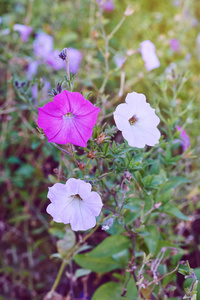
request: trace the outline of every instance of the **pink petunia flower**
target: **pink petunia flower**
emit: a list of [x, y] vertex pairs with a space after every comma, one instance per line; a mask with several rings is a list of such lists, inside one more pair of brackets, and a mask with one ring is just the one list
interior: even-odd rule
[[18, 31], [20, 34], [21, 39], [23, 42], [27, 42], [30, 34], [32, 31], [32, 27], [20, 24], [16, 24], [13, 26], [13, 30]]
[[118, 105], [114, 113], [114, 119], [117, 127], [122, 133], [123, 137], [127, 140], [129, 145], [133, 147], [142, 148], [146, 145], [153, 146], [159, 142], [160, 134], [159, 130], [157, 128], [158, 123], [159, 125], [160, 120], [155, 113], [155, 109], [151, 108], [150, 104], [146, 103], [146, 97], [142, 94], [137, 93], [133, 92], [127, 95], [126, 100], [125, 98], [126, 103]]
[[146, 40], [141, 43], [140, 44], [140, 51], [143, 59], [145, 63], [145, 66], [148, 71], [150, 71], [156, 68], [160, 67], [160, 63], [157, 56], [155, 52], [155, 46], [151, 41], [147, 40]]
[[76, 231], [81, 230], [85, 231], [95, 226], [96, 224], [96, 217], [100, 214], [103, 204], [100, 196], [97, 192], [91, 191], [91, 184], [87, 183], [80, 179], [70, 178], [65, 184], [57, 183], [50, 187], [47, 197], [49, 198], [52, 203], [47, 206], [47, 211], [53, 218], [55, 222], [67, 224], [70, 223], [72, 230]]
[[59, 94], [54, 97], [53, 102], [49, 102], [39, 109], [38, 126], [43, 129], [44, 132], [48, 139], [48, 142], [54, 142], [60, 144], [64, 144], [69, 143], [80, 146], [85, 147], [87, 146], [87, 142], [92, 135], [94, 126], [97, 120], [98, 112], [99, 114], [100, 109], [96, 107], [90, 102], [83, 97], [80, 93], [76, 92], [71, 92], [64, 90]]
[[177, 126], [177, 131], [180, 132], [181, 144], [183, 148], [184, 153], [190, 146], [190, 139], [186, 132], [185, 131], [181, 126]]

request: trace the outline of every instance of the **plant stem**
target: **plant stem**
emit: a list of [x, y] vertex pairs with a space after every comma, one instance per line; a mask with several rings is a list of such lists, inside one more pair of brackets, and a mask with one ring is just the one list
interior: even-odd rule
[[67, 48], [64, 48], [66, 57], [65, 59], [67, 74], [67, 79], [70, 80], [70, 76], [69, 65], [69, 60]]
[[55, 292], [55, 290], [58, 285], [64, 270], [66, 265], [67, 265], [67, 261], [65, 260], [64, 259], [60, 267], [59, 271], [52, 287], [50, 292], [49, 293], [47, 297], [50, 300], [51, 300], [54, 292]]
[[74, 246], [63, 261], [58, 272], [57, 276], [51, 289], [47, 297], [48, 300], [51, 300], [54, 292], [57, 287], [59, 283], [64, 270], [66, 265], [71, 262], [70, 261], [70, 260], [74, 253], [79, 247], [79, 246], [83, 243], [98, 229], [99, 225], [98, 225], [88, 234], [80, 241]]
[[123, 17], [118, 24], [109, 35], [108, 38], [109, 41], [118, 30], [121, 26], [125, 20], [126, 18], [124, 15]]
[[105, 69], [106, 73], [105, 78], [100, 89], [100, 93], [103, 94], [109, 77], [109, 64], [108, 60], [109, 54], [109, 39], [106, 34], [102, 20], [103, 18], [101, 9], [99, 9], [100, 17], [100, 24], [103, 37], [105, 44], [105, 52], [104, 56], [105, 62]]
[[71, 153], [61, 147], [56, 144], [57, 143], [52, 142], [53, 145], [57, 148], [63, 152], [67, 154], [71, 157], [73, 156]]

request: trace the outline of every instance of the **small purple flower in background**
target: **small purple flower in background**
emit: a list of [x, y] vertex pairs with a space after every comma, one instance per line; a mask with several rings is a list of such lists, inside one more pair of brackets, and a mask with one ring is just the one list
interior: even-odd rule
[[126, 57], [124, 55], [120, 54], [116, 54], [113, 58], [114, 61], [116, 66], [119, 67], [121, 67], [125, 61], [126, 59]]
[[179, 52], [180, 50], [180, 41], [178, 39], [174, 38], [175, 39], [171, 39], [170, 42], [170, 47], [173, 52]]
[[198, 26], [199, 22], [198, 19], [194, 18], [192, 18], [191, 23], [192, 27], [194, 27]]
[[65, 90], [59, 94], [54, 97], [53, 101], [46, 104], [41, 108], [39, 108], [38, 126], [43, 129], [44, 133], [47, 137], [49, 142], [54, 142], [60, 144], [65, 144], [69, 143], [80, 146], [85, 147], [87, 146], [87, 142], [92, 135], [94, 126], [97, 120], [97, 116], [100, 111], [100, 109], [96, 107], [90, 102], [83, 97], [80, 93], [76, 92], [69, 92]]
[[27, 78], [28, 80], [32, 80], [33, 75], [36, 75], [38, 69], [39, 63], [36, 61], [31, 62], [28, 66], [27, 71]]
[[57, 71], [65, 67], [65, 62], [59, 58], [60, 51], [59, 50], [55, 50], [51, 52], [50, 52], [46, 58], [46, 63], [52, 67], [53, 69]]
[[190, 146], [190, 141], [189, 137], [185, 131], [181, 126], [177, 126], [177, 131], [180, 132], [181, 144], [183, 148], [183, 152], [185, 152]]
[[[45, 80], [44, 83], [44, 85], [40, 92], [40, 103], [44, 102], [47, 97], [49, 92], [51, 88], [51, 86], [50, 82], [49, 82]], [[31, 89], [32, 96], [36, 103], [37, 103], [38, 95], [38, 89], [37, 85], [34, 85]]]
[[34, 54], [40, 58], [44, 58], [48, 57], [49, 53], [53, 51], [53, 37], [45, 33], [38, 33], [35, 40], [34, 40], [33, 44], [33, 48]]
[[90, 183], [87, 183], [80, 179], [70, 178], [65, 184], [59, 183], [54, 184], [49, 190], [47, 197], [49, 198], [52, 203], [47, 206], [47, 211], [53, 218], [55, 222], [67, 224], [70, 223], [72, 230], [77, 231], [81, 230], [84, 231], [94, 227], [96, 224], [96, 217], [100, 214], [103, 204], [100, 196], [97, 192], [91, 191], [92, 187]]
[[110, 12], [114, 10], [115, 8], [113, 1], [114, 0], [96, 0], [97, 4], [99, 4], [100, 7], [106, 12]]
[[18, 31], [20, 34], [21, 39], [23, 42], [27, 42], [30, 34], [32, 31], [32, 27], [20, 24], [16, 24], [13, 26], [13, 30]]
[[78, 72], [82, 58], [82, 55], [80, 51], [74, 48], [67, 48], [68, 57], [69, 61], [69, 69], [71, 73], [72, 71], [72, 74], [76, 74]]
[[156, 68], [160, 67], [160, 63], [157, 56], [155, 52], [155, 46], [151, 41], [147, 40], [146, 40], [141, 43], [140, 44], [140, 51], [143, 59], [145, 63], [145, 66], [148, 71], [150, 71]]
[[172, 0], [172, 3], [174, 7], [177, 7], [181, 5], [181, 0]]
[[137, 93], [133, 92], [127, 95], [126, 100], [125, 98], [126, 103], [120, 104], [117, 107], [114, 113], [114, 119], [117, 127], [122, 133], [123, 137], [127, 140], [129, 145], [133, 147], [142, 148], [146, 145], [153, 146], [159, 142], [160, 136], [160, 132], [157, 128], [158, 123], [159, 125], [160, 120], [155, 113], [155, 109], [151, 108], [150, 104], [146, 103], [146, 97], [142, 94]]

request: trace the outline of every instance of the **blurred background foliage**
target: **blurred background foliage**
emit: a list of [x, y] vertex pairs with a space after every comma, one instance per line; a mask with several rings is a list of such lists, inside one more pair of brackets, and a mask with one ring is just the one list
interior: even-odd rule
[[[63, 76], [64, 70], [56, 71], [44, 64], [40, 65], [36, 77], [28, 81], [26, 77], [28, 65], [36, 59], [33, 52], [33, 42], [38, 32], [44, 32], [54, 37], [54, 49], [61, 50], [65, 47], [72, 47], [80, 50], [83, 56], [79, 72], [75, 82], [75, 90], [86, 94], [92, 90], [91, 100], [95, 102], [96, 97], [91, 79], [99, 89], [105, 74], [104, 67], [104, 60], [98, 48], [105, 46], [99, 32], [99, 19], [96, 2], [87, 0], [49, 0], [43, 1], [1, 0], [0, 11], [1, 20], [0, 29], [0, 115], [1, 122], [0, 152], [0, 179], [1, 207], [0, 213], [1, 255], [0, 299], [42, 299], [50, 289], [55, 279], [60, 262], [57, 258], [51, 258], [52, 254], [57, 252], [56, 245], [58, 238], [63, 238], [64, 226], [50, 223], [51, 219], [46, 213], [46, 207], [49, 202], [46, 196], [48, 187], [56, 181], [55, 169], [59, 168], [60, 152], [41, 138], [37, 128], [37, 112], [34, 107], [42, 105], [52, 98], [43, 92], [42, 82], [49, 81], [52, 89]], [[107, 84], [105, 92], [108, 96], [105, 108], [108, 114], [114, 111], [117, 104], [123, 101], [127, 92], [135, 91], [144, 93], [150, 103], [168, 119], [168, 127], [175, 140], [175, 129], [177, 125], [184, 127], [190, 138], [191, 146], [180, 162], [173, 161], [173, 155], [180, 154], [174, 145], [164, 157], [162, 163], [173, 176], [185, 175], [187, 180], [179, 181], [169, 188], [171, 196], [175, 194], [179, 209], [173, 211], [178, 220], [165, 215], [153, 217], [155, 223], [162, 228], [162, 239], [168, 242], [158, 244], [156, 227], [146, 227], [151, 239], [138, 237], [138, 244], [147, 254], [150, 250], [156, 256], [163, 246], [174, 246], [172, 241], [179, 241], [182, 247], [170, 261], [160, 267], [160, 274], [167, 272], [168, 263], [172, 270], [184, 254], [194, 268], [200, 268], [199, 253], [199, 218], [192, 215], [198, 216], [200, 211], [199, 192], [199, 146], [200, 110], [199, 102], [200, 86], [200, 44], [197, 40], [200, 29], [200, 2], [193, 0], [169, 0], [165, 1], [153, 0], [115, 0], [115, 9], [111, 12], [104, 13], [104, 25], [108, 35], [120, 21], [127, 6], [131, 4], [135, 13], [128, 18], [110, 41], [110, 69], [114, 71]], [[119, 294], [114, 278], [121, 283], [126, 275], [121, 271], [117, 272], [112, 269], [103, 269], [103, 275], [91, 266], [91, 270], [98, 273], [78, 277], [74, 283], [77, 299], [90, 299], [99, 286], [109, 282], [104, 291], [91, 298], [101, 300], [108, 291], [116, 289], [116, 300]], [[146, 71], [141, 54], [137, 52], [142, 41], [148, 39], [155, 44], [157, 53], [161, 67], [151, 72]], [[116, 70], [115, 62], [113, 58], [116, 54], [125, 55], [130, 49], [136, 52], [127, 59], [125, 66], [126, 82], [122, 98], [118, 97], [120, 85], [120, 69]], [[111, 234], [119, 234], [121, 224], [114, 224], [109, 233], [100, 229], [87, 241], [93, 248]], [[164, 284], [165, 288], [170, 281], [177, 287], [176, 293], [168, 292], [168, 299], [180, 299], [183, 279], [174, 272]], [[33, 30], [27, 43], [22, 42], [18, 32], [13, 31], [13, 25], [18, 23], [32, 26]], [[26, 81], [25, 89], [30, 100], [29, 107], [14, 87], [15, 80], [22, 82]], [[125, 267], [131, 255], [122, 247], [122, 253], [115, 260], [117, 270]], [[58, 288], [60, 295], [66, 295], [69, 288], [69, 281], [63, 278]], [[173, 51], [170, 46], [170, 39], [178, 39], [180, 43], [180, 51]], [[81, 258], [77, 255], [75, 261], [85, 269], [87, 265], [87, 256]], [[167, 78], [165, 70], [172, 63], [176, 64], [174, 73]], [[156, 182], [152, 183], [150, 177], [140, 183], [150, 189], [155, 186]], [[62, 158], [66, 169], [65, 177], [72, 175], [67, 158]], [[39, 93], [36, 100], [31, 97], [31, 88], [37, 84]], [[151, 163], [151, 168], [160, 170], [160, 159]], [[111, 116], [106, 121], [113, 126], [113, 120]], [[178, 86], [184, 82], [183, 88], [176, 93]], [[159, 201], [162, 191], [157, 190], [154, 195], [158, 194]], [[165, 299], [157, 291], [158, 299]], [[166, 131], [166, 124], [160, 123]], [[88, 298], [82, 292], [87, 290]], [[185, 185], [177, 190], [180, 183]], [[109, 266], [109, 261], [105, 260], [105, 264]], [[102, 96], [97, 95], [100, 102]], [[169, 252], [166, 257], [171, 257]]]

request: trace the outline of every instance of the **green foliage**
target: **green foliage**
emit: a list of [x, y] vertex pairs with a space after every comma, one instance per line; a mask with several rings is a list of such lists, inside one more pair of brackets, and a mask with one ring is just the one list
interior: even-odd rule
[[[69, 297], [68, 282], [73, 286], [75, 293], [74, 298], [80, 298], [85, 290], [91, 300], [153, 298], [179, 299], [186, 289], [185, 298], [200, 299], [199, 270], [197, 261], [193, 271], [188, 266], [179, 271], [185, 276], [194, 276], [186, 279], [184, 285], [177, 288], [177, 266], [183, 255], [190, 253], [195, 258], [198, 254], [199, 241], [197, 232], [199, 209], [199, 126], [200, 114], [199, 97], [200, 91], [199, 78], [200, 60], [198, 38], [199, 31], [200, 1], [159, 1], [137, 0], [132, 2], [134, 14], [123, 19], [124, 12], [131, 1], [114, 1], [115, 9], [111, 12], [99, 12], [96, 0], [76, 0], [72, 1], [52, 0], [43, 1], [3, 0], [0, 10], [0, 75], [0, 194], [1, 201], [0, 230], [2, 236], [1, 247], [2, 299], [43, 299], [54, 283], [60, 264], [66, 262], [57, 291], [63, 291], [63, 297]], [[73, 158], [48, 143], [42, 130], [37, 127], [38, 108], [53, 100], [53, 95], [47, 94], [59, 83], [65, 89], [81, 92], [86, 98], [101, 109], [98, 121], [94, 128], [92, 137], [85, 148], [72, 147]], [[57, 182], [63, 182], [72, 177], [79, 178], [91, 183], [93, 190], [100, 194], [104, 203], [103, 213], [97, 218], [98, 230], [74, 233], [63, 224], [52, 222], [46, 212], [48, 187]], [[113, 112], [118, 104], [123, 103], [127, 93], [134, 90], [145, 95], [161, 121], [158, 127], [162, 135], [158, 146], [140, 149], [130, 147], [116, 128], [113, 119]], [[44, 32], [54, 37], [54, 48], [60, 51], [65, 47], [72, 47], [80, 50], [83, 56], [77, 76], [70, 74], [70, 81], [64, 69], [56, 71], [46, 63], [46, 58], [38, 59], [33, 50], [33, 43], [38, 32]], [[141, 42], [148, 39], [154, 43], [161, 67], [147, 72], [139, 48]], [[19, 33], [13, 29], [13, 24], [24, 24], [32, 26], [33, 30], [27, 42], [22, 42]], [[177, 126], [184, 128], [190, 139], [191, 147], [184, 152]], [[31, 62], [39, 62], [37, 73], [27, 78], [27, 70]], [[127, 59], [122, 67], [116, 67], [114, 55], [122, 55]], [[169, 44], [173, 38], [180, 40], [180, 49], [174, 52]], [[100, 227], [113, 217], [113, 224], [109, 225], [106, 234]], [[45, 81], [50, 82], [51, 88], [45, 92]], [[82, 171], [76, 162], [84, 163], [85, 167]], [[175, 63], [171, 71], [165, 69]], [[98, 143], [99, 136], [104, 137], [102, 142]], [[67, 145], [63, 145], [64, 150], [69, 150]], [[117, 27], [121, 19], [123, 24]], [[38, 91], [35, 98], [34, 89]], [[149, 252], [153, 255], [147, 259]], [[106, 54], [106, 44], [109, 48]]]
[[74, 256], [74, 261], [78, 264], [83, 268], [87, 268], [94, 272], [105, 273], [115, 269], [122, 268], [126, 265], [129, 258], [126, 251], [130, 244], [130, 240], [126, 237], [122, 235], [112, 235], [114, 236], [107, 237], [104, 241], [91, 251], [85, 254], [79, 254]]

